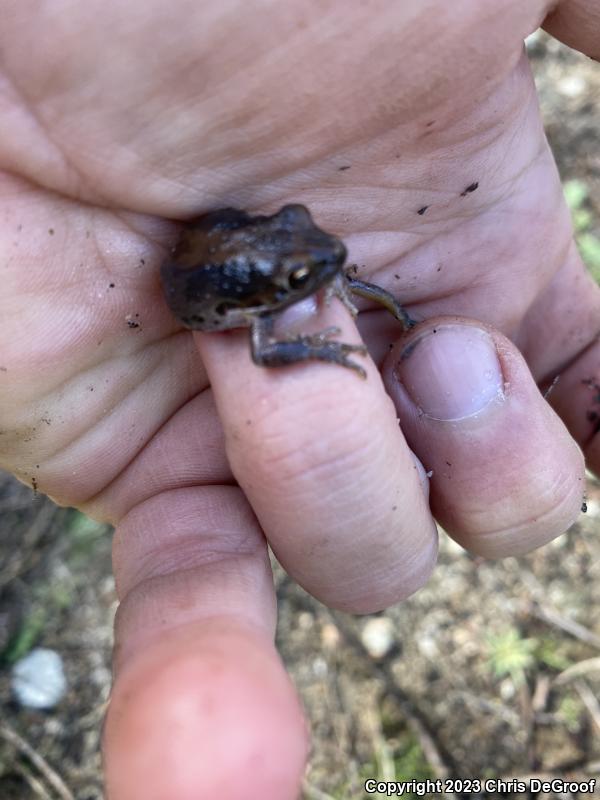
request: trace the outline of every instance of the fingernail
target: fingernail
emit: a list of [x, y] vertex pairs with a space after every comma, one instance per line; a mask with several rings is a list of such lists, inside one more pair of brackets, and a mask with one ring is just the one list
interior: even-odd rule
[[408, 345], [395, 368], [395, 374], [415, 404], [429, 417], [441, 420], [458, 420], [477, 414], [492, 402], [503, 398], [503, 376], [493, 340], [486, 332], [474, 326], [458, 324], [446, 324], [429, 330]]

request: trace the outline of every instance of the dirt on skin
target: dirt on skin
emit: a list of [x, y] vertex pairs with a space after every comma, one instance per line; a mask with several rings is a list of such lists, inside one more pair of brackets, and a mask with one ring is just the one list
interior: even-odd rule
[[[596, 611], [600, 604], [600, 485], [589, 481], [586, 512], [568, 534], [527, 557], [488, 562], [470, 556], [442, 535], [439, 565], [428, 585], [413, 598], [381, 614], [358, 618], [329, 611], [297, 587], [276, 567], [277, 590], [280, 608], [277, 642], [304, 702], [312, 730], [312, 752], [304, 790], [304, 800], [365, 799], [364, 779], [392, 780], [553, 777], [587, 780], [600, 774], [600, 626]], [[110, 530], [90, 522], [73, 510], [62, 510], [6, 476], [0, 483], [0, 799], [67, 798], [98, 800], [103, 797], [99, 750], [101, 723], [110, 686], [110, 656], [116, 599], [110, 569]], [[600, 66], [540, 33], [527, 44], [536, 74], [547, 131], [565, 183], [569, 181], [582, 240], [593, 256], [594, 238], [600, 239]], [[35, 645], [54, 648], [63, 658], [70, 690], [57, 708], [48, 712], [25, 710], [12, 702], [10, 688], [10, 665]], [[475, 797], [466, 784], [454, 784], [444, 797]], [[573, 792], [545, 797], [575, 797]], [[492, 790], [478, 795], [494, 797]]]

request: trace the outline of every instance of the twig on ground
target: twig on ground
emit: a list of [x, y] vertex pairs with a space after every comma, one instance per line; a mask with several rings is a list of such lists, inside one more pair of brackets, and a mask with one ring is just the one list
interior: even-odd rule
[[36, 768], [57, 793], [62, 800], [75, 800], [75, 798], [62, 779], [58, 774], [38, 752], [24, 739], [5, 722], [0, 724], [0, 737], [12, 745], [33, 764]]
[[396, 777], [395, 766], [392, 752], [382, 732], [381, 717], [377, 709], [370, 705], [365, 709], [365, 721], [367, 725], [372, 742], [372, 746], [377, 766], [377, 776], [379, 780], [389, 782], [395, 781]]
[[42, 537], [50, 528], [56, 515], [64, 513], [63, 509], [57, 510], [54, 506], [44, 503], [39, 509], [35, 517], [28, 526], [17, 550], [13, 552], [2, 566], [0, 578], [0, 589], [36, 564], [42, 556], [43, 550], [37, 546]]
[[582, 680], [577, 680], [574, 685], [575, 690], [576, 690], [585, 706], [599, 734], [600, 734], [600, 705], [595, 695], [587, 683]]
[[599, 636], [578, 623], [563, 616], [560, 613], [553, 609], [535, 602], [531, 606], [530, 612], [533, 616], [550, 625], [558, 628], [585, 643], [600, 649], [600, 636]]
[[600, 657], [596, 657], [583, 660], [565, 669], [555, 677], [553, 683], [556, 685], [561, 685], [590, 672], [600, 671]]
[[458, 698], [471, 710], [480, 713], [492, 714], [501, 719], [511, 727], [517, 729], [521, 723], [521, 717], [519, 713], [513, 709], [499, 702], [474, 693], [461, 688], [460, 690], [451, 690], [447, 692], [447, 698]]
[[303, 790], [306, 800], [335, 800], [335, 798], [328, 794], [311, 785], [305, 780], [303, 783]]
[[[378, 676], [384, 683], [386, 693], [398, 703], [413, 734], [417, 739], [425, 757], [435, 777], [443, 780], [453, 776], [455, 771], [450, 767], [424, 717], [415, 704], [403, 690], [398, 686], [390, 664], [386, 661], [379, 663], [375, 662], [352, 627], [341, 614], [332, 610], [327, 611], [335, 620], [337, 626], [351, 646], [370, 664], [370, 671]], [[445, 795], [446, 800], [457, 800], [461, 795], [447, 791]]]
[[42, 798], [42, 800], [52, 800], [52, 796], [48, 792], [42, 782], [36, 778], [24, 764], [17, 763], [14, 767], [19, 774], [21, 775], [36, 796]]
[[548, 675], [538, 674], [536, 678], [534, 690], [532, 698], [532, 709], [536, 717], [546, 709], [549, 695], [551, 682]]

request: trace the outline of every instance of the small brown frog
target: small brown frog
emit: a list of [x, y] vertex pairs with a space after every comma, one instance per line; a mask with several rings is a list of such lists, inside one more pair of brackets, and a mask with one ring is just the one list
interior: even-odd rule
[[285, 205], [273, 216], [252, 216], [242, 210], [227, 208], [207, 213], [187, 223], [171, 256], [161, 267], [161, 277], [167, 303], [177, 318], [187, 327], [207, 331], [216, 331], [242, 327], [251, 327], [251, 358], [258, 365], [275, 367], [310, 359], [332, 362], [351, 368], [366, 378], [365, 369], [347, 357], [349, 353], [367, 354], [364, 345], [351, 345], [331, 340], [340, 329], [330, 328], [318, 334], [297, 336], [279, 340], [273, 336], [274, 317], [284, 309], [325, 287], [327, 297], [338, 296], [354, 316], [358, 312], [350, 299], [350, 292], [375, 300], [385, 307], [408, 329], [415, 324], [390, 293], [375, 285], [361, 281], [342, 270], [347, 250], [340, 240], [317, 227], [304, 205]]

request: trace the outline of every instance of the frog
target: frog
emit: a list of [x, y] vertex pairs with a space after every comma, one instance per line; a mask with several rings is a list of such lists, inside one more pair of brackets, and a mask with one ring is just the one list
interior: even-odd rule
[[242, 327], [250, 327], [250, 352], [254, 364], [265, 367], [278, 367], [309, 360], [318, 360], [337, 364], [352, 369], [362, 377], [367, 377], [364, 368], [349, 356], [368, 354], [364, 344], [349, 344], [335, 340], [340, 328], [331, 327], [315, 334], [301, 334], [278, 339], [274, 334], [275, 319], [288, 307], [324, 289], [326, 302], [337, 296], [354, 317], [358, 313], [351, 294], [373, 300], [385, 307], [408, 331], [416, 323], [393, 296], [380, 286], [358, 279], [355, 268], [344, 269], [348, 250], [339, 238], [319, 228], [304, 204], [286, 204], [273, 215], [252, 215], [243, 210], [231, 207], [210, 211], [192, 219], [185, 224], [173, 250], [161, 267], [160, 273], [165, 299], [173, 314], [188, 329], [204, 331], [224, 331]]

